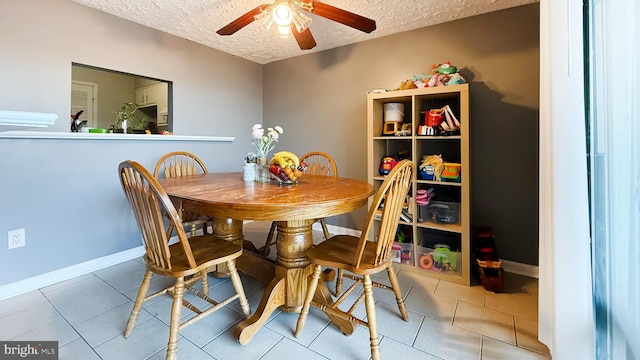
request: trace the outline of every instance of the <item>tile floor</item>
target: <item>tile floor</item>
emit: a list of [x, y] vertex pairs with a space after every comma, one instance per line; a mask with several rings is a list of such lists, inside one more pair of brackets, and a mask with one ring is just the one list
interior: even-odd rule
[[[398, 275], [409, 312], [409, 323], [401, 320], [392, 293], [377, 289], [375, 293], [382, 359], [550, 359], [549, 350], [537, 340], [537, 280], [507, 273], [505, 280], [505, 293], [498, 294], [484, 290], [480, 285], [468, 287], [419, 276], [412, 272], [399, 271]], [[142, 260], [131, 260], [123, 263], [8, 299], [0, 301], [0, 340], [58, 340], [60, 360], [90, 360], [165, 359], [171, 299], [167, 296], [146, 304], [131, 336], [125, 340], [122, 334], [144, 271]], [[178, 343], [178, 358], [187, 360], [206, 359], [278, 360], [299, 359], [370, 359], [368, 330], [360, 326], [349, 338], [330, 324], [324, 314], [312, 309], [303, 332], [299, 338], [292, 337], [298, 315], [276, 311], [248, 345], [242, 346], [232, 338], [232, 329], [243, 317], [237, 300], [220, 311], [184, 329]], [[260, 283], [242, 274], [242, 279], [252, 310], [256, 309], [265, 287]], [[252, 223], [245, 228], [245, 237], [257, 244], [266, 237], [269, 223]], [[232, 287], [229, 280], [209, 277], [210, 293], [231, 291]], [[158, 288], [167, 284], [167, 280], [154, 276], [152, 287]], [[182, 314], [188, 317], [189, 311], [184, 309]], [[323, 235], [314, 231], [314, 237]]]

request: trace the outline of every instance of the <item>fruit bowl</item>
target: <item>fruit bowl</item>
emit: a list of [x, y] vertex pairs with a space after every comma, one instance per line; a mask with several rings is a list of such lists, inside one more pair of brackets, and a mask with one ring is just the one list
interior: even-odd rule
[[282, 151], [275, 154], [271, 160], [268, 169], [271, 176], [277, 180], [280, 185], [285, 185], [296, 184], [299, 177], [303, 174], [306, 169], [306, 165], [304, 161], [300, 161], [296, 155], [287, 151]]
[[293, 185], [298, 183], [298, 180], [283, 180], [276, 175], [270, 172], [271, 177], [275, 179], [278, 183], [280, 186], [289, 185]]

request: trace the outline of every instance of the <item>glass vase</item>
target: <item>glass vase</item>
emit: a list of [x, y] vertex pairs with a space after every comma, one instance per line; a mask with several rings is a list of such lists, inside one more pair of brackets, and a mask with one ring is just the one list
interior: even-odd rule
[[271, 176], [269, 172], [269, 166], [267, 161], [267, 157], [266, 156], [264, 157], [258, 157], [257, 160], [256, 172], [256, 176], [255, 178], [257, 182], [266, 183], [270, 182], [271, 178]]

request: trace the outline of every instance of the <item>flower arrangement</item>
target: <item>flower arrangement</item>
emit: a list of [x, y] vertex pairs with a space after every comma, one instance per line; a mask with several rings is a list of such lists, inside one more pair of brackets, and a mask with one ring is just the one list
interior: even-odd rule
[[270, 152], [274, 149], [275, 145], [283, 131], [282, 127], [276, 126], [273, 128], [266, 128], [266, 134], [264, 129], [261, 124], [255, 124], [252, 128], [252, 142], [256, 149], [256, 154], [258, 158], [262, 158], [267, 157], [269, 152]]
[[135, 114], [137, 110], [137, 106], [131, 102], [127, 102], [129, 103], [124, 103], [118, 111], [113, 111], [116, 116], [116, 122], [115, 126], [123, 128], [130, 126], [134, 128], [138, 128], [145, 124], [145, 119], [137, 116]]

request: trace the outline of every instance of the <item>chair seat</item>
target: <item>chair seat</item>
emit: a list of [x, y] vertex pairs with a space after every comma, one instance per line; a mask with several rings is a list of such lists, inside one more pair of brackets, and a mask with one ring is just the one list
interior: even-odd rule
[[172, 270], [169, 272], [154, 265], [145, 254], [144, 258], [149, 268], [156, 273], [168, 276], [186, 276], [191, 275], [216, 264], [224, 263], [230, 259], [234, 259], [242, 255], [242, 248], [233, 242], [220, 239], [218, 236], [208, 235], [189, 237], [189, 244], [197, 265], [194, 269], [189, 266], [187, 259], [182, 246], [179, 242], [169, 246], [171, 257]]
[[333, 267], [346, 270], [358, 275], [373, 274], [377, 273], [387, 268], [392, 259], [391, 253], [388, 259], [375, 266], [373, 265], [376, 254], [377, 243], [369, 241], [366, 242], [360, 266], [356, 268], [352, 264], [355, 254], [358, 249], [359, 238], [348, 235], [335, 235], [329, 239], [315, 246], [306, 253], [312, 264], [321, 265], [327, 267]]

